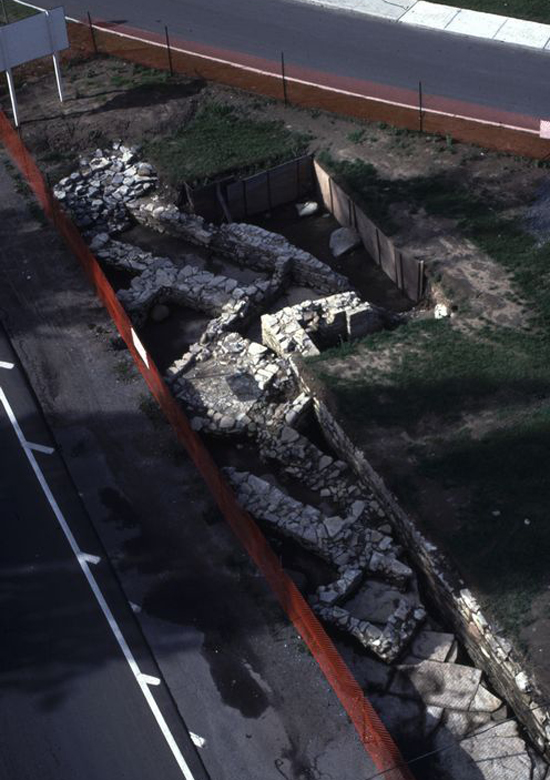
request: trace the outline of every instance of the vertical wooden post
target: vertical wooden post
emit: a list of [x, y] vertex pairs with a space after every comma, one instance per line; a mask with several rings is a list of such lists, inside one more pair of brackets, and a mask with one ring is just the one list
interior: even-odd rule
[[173, 76], [174, 74], [172, 58], [168, 28], [165, 24], [165, 30], [166, 44], [168, 56], [170, 75]]
[[92, 42], [93, 47], [95, 54], [98, 54], [98, 49], [92, 22], [91, 16], [89, 11], [88, 10], [87, 15], [89, 26]]
[[283, 87], [283, 91], [284, 103], [286, 107], [288, 104], [287, 87], [286, 83], [285, 66], [284, 52], [281, 50], [281, 70]]
[[422, 134], [423, 131], [423, 94], [422, 83], [420, 80], [419, 83], [418, 91], [419, 97], [419, 129]]

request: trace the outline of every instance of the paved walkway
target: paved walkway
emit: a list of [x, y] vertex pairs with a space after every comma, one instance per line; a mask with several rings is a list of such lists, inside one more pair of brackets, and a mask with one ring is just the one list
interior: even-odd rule
[[387, 19], [393, 21], [448, 32], [523, 46], [538, 50], [550, 51], [550, 25], [499, 15], [473, 11], [452, 6], [427, 2], [423, 0], [299, 0], [302, 2], [346, 10]]

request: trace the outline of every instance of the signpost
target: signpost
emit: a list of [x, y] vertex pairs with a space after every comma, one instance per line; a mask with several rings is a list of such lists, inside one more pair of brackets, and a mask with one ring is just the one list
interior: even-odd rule
[[18, 109], [12, 73], [12, 68], [39, 58], [47, 56], [52, 56], [53, 63], [60, 101], [64, 100], [59, 59], [59, 52], [69, 47], [64, 10], [61, 6], [50, 11], [45, 11], [22, 20], [0, 27], [0, 72], [5, 70], [13, 112], [15, 127], [19, 126]]

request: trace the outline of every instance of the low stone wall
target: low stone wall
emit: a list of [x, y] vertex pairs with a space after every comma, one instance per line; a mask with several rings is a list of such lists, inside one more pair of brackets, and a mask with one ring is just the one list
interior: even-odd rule
[[299, 361], [291, 358], [290, 363], [304, 391], [313, 397], [316, 416], [328, 441], [342, 459], [349, 463], [363, 485], [373, 492], [392, 524], [399, 540], [422, 575], [431, 597], [478, 667], [485, 672], [499, 695], [507, 700], [541, 752], [550, 760], [550, 710], [515, 656], [511, 643], [489, 623], [472, 593], [467, 589], [448, 560], [419, 530], [414, 522], [404, 511], [362, 452], [354, 445], [327, 406], [316, 394], [313, 382]]
[[236, 223], [221, 226], [212, 240], [212, 247], [231, 258], [235, 258], [247, 266], [272, 271], [281, 263], [289, 263], [291, 276], [297, 284], [311, 287], [321, 292], [334, 293], [352, 289], [349, 280], [336, 272], [312, 255], [290, 244], [282, 235], [270, 232], [254, 225]]
[[287, 356], [295, 353], [305, 356], [319, 355], [320, 351], [313, 340], [316, 334], [335, 345], [341, 340], [359, 338], [382, 328], [386, 314], [378, 307], [363, 301], [354, 292], [343, 292], [315, 301], [308, 301], [281, 309], [275, 313], [263, 315], [261, 319], [262, 331], [262, 342], [280, 356]]

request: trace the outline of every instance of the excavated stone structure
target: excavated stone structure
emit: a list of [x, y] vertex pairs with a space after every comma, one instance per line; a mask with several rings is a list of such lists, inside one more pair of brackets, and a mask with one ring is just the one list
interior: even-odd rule
[[280, 356], [289, 356], [296, 353], [306, 357], [319, 355], [322, 351], [317, 345], [316, 341], [332, 346], [342, 342], [358, 338], [381, 329], [394, 320], [385, 310], [363, 301], [353, 292], [343, 292], [319, 300], [303, 302], [294, 306], [286, 307], [272, 314], [264, 314], [261, 319], [262, 335], [262, 342]]
[[[135, 276], [129, 289], [119, 294], [135, 323], [142, 323], [155, 303], [170, 302], [208, 313], [213, 318], [199, 341], [169, 369], [168, 383], [192, 416], [192, 427], [220, 436], [253, 442], [261, 461], [317, 493], [318, 505], [305, 505], [260, 476], [230, 467], [224, 470], [244, 508], [275, 533], [291, 539], [328, 563], [334, 578], [307, 593], [314, 610], [325, 621], [354, 637], [378, 658], [391, 663], [387, 668], [354, 654], [348, 659], [359, 680], [366, 674], [371, 702], [382, 712], [391, 730], [410, 740], [431, 739], [434, 750], [441, 749], [441, 767], [453, 777], [469, 777], [474, 770], [488, 780], [550, 780], [550, 769], [522, 739], [516, 722], [508, 718], [507, 706], [487, 688], [481, 671], [458, 662], [458, 648], [454, 635], [443, 632], [421, 606], [415, 575], [400, 558], [402, 550], [391, 538], [391, 527], [381, 506], [366, 488], [359, 487], [347, 464], [318, 448], [306, 435], [312, 415], [312, 398], [298, 389], [289, 357], [295, 354], [313, 354], [316, 339], [354, 338], [387, 323], [385, 312], [356, 298], [347, 280], [308, 254], [289, 245], [284, 238], [250, 225], [212, 226], [151, 194], [157, 182], [152, 167], [138, 161], [136, 149], [117, 144], [107, 152], [99, 150], [81, 161], [79, 170], [56, 185], [55, 192], [83, 230], [101, 262]], [[201, 271], [189, 263], [162, 258], [110, 237], [128, 227], [135, 220], [268, 274], [270, 278], [241, 287], [234, 280]], [[309, 287], [330, 297], [284, 309], [262, 318], [263, 345], [243, 338], [237, 330], [287, 286], [290, 280]]]

